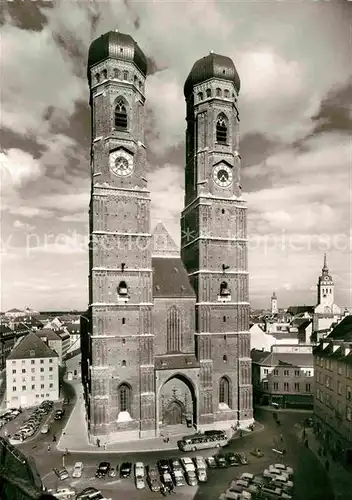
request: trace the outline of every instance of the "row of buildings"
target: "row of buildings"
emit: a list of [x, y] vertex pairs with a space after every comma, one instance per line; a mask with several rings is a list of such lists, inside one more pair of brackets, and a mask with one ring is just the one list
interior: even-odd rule
[[2, 315], [0, 326], [0, 358], [1, 364], [0, 371], [5, 370], [5, 380], [6, 386], [5, 397], [3, 403], [8, 407], [23, 407], [35, 405], [46, 399], [55, 400], [59, 399], [59, 392], [61, 377], [67, 357], [80, 351], [80, 324], [79, 315], [75, 316], [70, 315], [59, 317], [53, 317], [49, 315], [29, 314], [22, 314], [18, 309], [10, 311], [9, 315]]

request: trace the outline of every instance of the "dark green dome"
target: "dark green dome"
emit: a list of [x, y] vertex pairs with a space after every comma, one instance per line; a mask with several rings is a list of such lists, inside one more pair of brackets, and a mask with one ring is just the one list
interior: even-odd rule
[[130, 35], [122, 33], [117, 30], [115, 30], [102, 35], [91, 43], [88, 56], [88, 69], [108, 58], [112, 58], [118, 60], [134, 62], [144, 76], [146, 76], [148, 63], [146, 57], [136, 42]]
[[184, 85], [184, 94], [186, 98], [192, 93], [194, 86], [211, 78], [217, 78], [233, 82], [238, 92], [240, 89], [240, 79], [234, 64], [231, 58], [210, 52], [210, 54], [196, 61]]

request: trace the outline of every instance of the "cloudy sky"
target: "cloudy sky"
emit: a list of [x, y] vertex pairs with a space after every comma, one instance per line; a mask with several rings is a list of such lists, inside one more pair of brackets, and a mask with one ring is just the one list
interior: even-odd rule
[[89, 173], [90, 123], [86, 74], [87, 53], [90, 42], [102, 33], [116, 28], [133, 36], [150, 60], [150, 74], [147, 81], [147, 114], [148, 176], [152, 199], [153, 224], [161, 219], [179, 242], [179, 219], [183, 203], [185, 106], [182, 87], [194, 61], [213, 50], [233, 58], [242, 81], [240, 97], [242, 176], [243, 195], [249, 206], [249, 253], [251, 300], [253, 307], [268, 307], [272, 291], [276, 290], [281, 307], [297, 304], [315, 304], [316, 286], [325, 250], [336, 285], [336, 302], [341, 306], [351, 305], [351, 172], [352, 78], [350, 65], [352, 4], [346, 0], [322, 1], [224, 1], [218, 0], [153, 2], [126, 0], [69, 0], [60, 2], [8, 1], [1, 22], [1, 207], [1, 309], [29, 306], [39, 309], [86, 309], [88, 264], [87, 245], [87, 223], [90, 180]]

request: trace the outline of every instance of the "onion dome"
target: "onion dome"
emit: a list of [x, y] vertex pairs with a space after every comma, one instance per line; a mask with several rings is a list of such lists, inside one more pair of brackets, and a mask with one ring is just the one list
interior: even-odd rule
[[146, 76], [148, 63], [146, 57], [136, 42], [130, 35], [119, 32], [118, 30], [114, 30], [102, 35], [91, 43], [88, 56], [88, 69], [108, 58], [124, 61], [129, 61], [134, 63], [145, 77]]
[[211, 52], [210, 54], [196, 61], [184, 85], [184, 94], [186, 98], [192, 93], [194, 86], [207, 80], [212, 78], [216, 78], [233, 82], [238, 93], [240, 89], [240, 79], [234, 64], [231, 58]]

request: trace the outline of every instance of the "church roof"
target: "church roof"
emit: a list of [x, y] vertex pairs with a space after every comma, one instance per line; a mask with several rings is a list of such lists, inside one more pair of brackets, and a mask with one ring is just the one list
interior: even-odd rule
[[303, 305], [305, 306], [292, 306], [287, 309], [287, 313], [292, 315], [295, 316], [302, 313], [307, 312], [313, 314], [314, 312], [314, 306], [309, 306]]
[[98, 63], [103, 61], [108, 58], [133, 62], [139, 69], [144, 76], [146, 76], [148, 64], [146, 57], [136, 42], [130, 35], [122, 33], [117, 30], [114, 30], [102, 35], [91, 43], [88, 56], [88, 69]]
[[20, 341], [13, 349], [7, 358], [9, 360], [23, 359], [38, 358], [49, 358], [58, 357], [57, 353], [48, 347], [46, 343], [39, 338], [35, 333], [31, 332], [24, 336]]
[[332, 331], [326, 338], [326, 339], [331, 340], [341, 340], [347, 342], [352, 342], [352, 315], [348, 315], [339, 323], [337, 325]]
[[152, 255], [156, 257], [175, 257], [179, 258], [180, 252], [178, 247], [172, 237], [167, 230], [162, 222], [159, 222], [155, 227], [152, 234], [153, 238], [153, 248]]
[[154, 298], [195, 298], [195, 293], [190, 283], [186, 270], [180, 257], [176, 258], [152, 257], [153, 277], [153, 294]]

